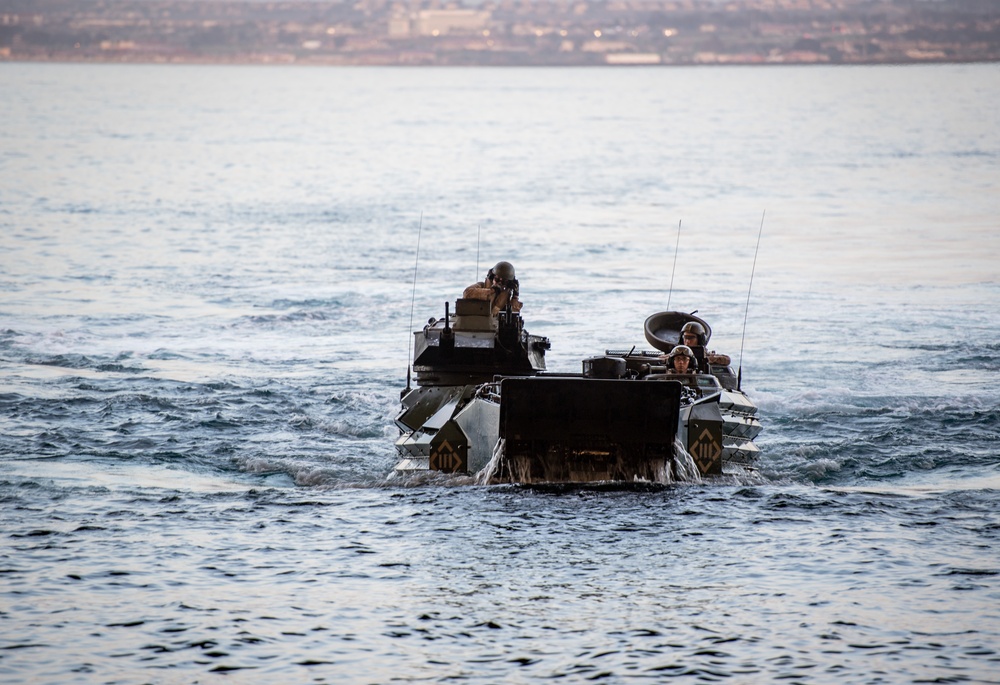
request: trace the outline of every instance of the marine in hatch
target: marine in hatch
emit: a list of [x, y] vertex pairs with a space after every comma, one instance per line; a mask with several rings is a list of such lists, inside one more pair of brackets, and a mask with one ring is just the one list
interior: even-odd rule
[[515, 270], [513, 265], [506, 261], [501, 261], [489, 270], [484, 281], [468, 286], [463, 293], [463, 298], [486, 300], [491, 301], [491, 314], [495, 316], [510, 304], [511, 310], [516, 313], [521, 311], [522, 304], [519, 298], [519, 284], [515, 276]]

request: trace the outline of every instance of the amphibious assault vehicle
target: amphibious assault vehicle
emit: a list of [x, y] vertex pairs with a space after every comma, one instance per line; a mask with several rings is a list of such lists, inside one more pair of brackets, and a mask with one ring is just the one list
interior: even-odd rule
[[[487, 300], [457, 299], [453, 315], [446, 303], [444, 319], [431, 319], [415, 336], [412, 365], [417, 387], [408, 386], [401, 393], [401, 409], [394, 421], [401, 432], [395, 446], [401, 456], [395, 472], [431, 471], [474, 474], [480, 483], [589, 483], [607, 481], [645, 481], [665, 483], [751, 468], [759, 453], [753, 440], [761, 430], [755, 404], [743, 393], [726, 356], [706, 351], [712, 328], [695, 314], [672, 311], [654, 314], [645, 321], [645, 338], [656, 350], [620, 349], [582, 360], [580, 373], [552, 373], [545, 370], [545, 352], [550, 349], [549, 339], [525, 332], [522, 317], [508, 307], [494, 316]], [[703, 326], [702, 344], [691, 346], [696, 368], [694, 373], [677, 373], [666, 366], [664, 356], [679, 344], [682, 328], [691, 321]]]

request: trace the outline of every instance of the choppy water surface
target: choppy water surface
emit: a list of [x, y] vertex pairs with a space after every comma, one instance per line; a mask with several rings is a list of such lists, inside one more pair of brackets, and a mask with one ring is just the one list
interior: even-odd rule
[[[10, 683], [582, 681], [1000, 682], [1000, 453], [1000, 280], [1000, 67], [987, 65], [898, 68], [547, 70], [419, 70], [20, 65], [0, 65], [6, 115], [0, 134], [0, 677]], [[517, 265], [529, 330], [551, 337], [550, 369], [575, 372], [583, 356], [642, 341], [642, 321], [665, 306], [697, 311], [714, 326], [713, 346], [738, 358], [757, 229], [766, 209], [744, 347], [744, 385], [762, 408], [760, 473], [746, 479], [631, 490], [556, 490], [474, 486], [466, 479], [393, 480], [393, 417], [405, 376], [412, 300], [416, 327], [478, 276], [492, 262], [507, 258]], [[678, 221], [682, 221], [674, 289], [669, 292]]]

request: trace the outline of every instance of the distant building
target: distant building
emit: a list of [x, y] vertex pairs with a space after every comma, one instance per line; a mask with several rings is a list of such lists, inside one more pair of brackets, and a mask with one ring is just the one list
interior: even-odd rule
[[388, 21], [388, 34], [390, 38], [407, 38], [411, 36], [411, 23], [410, 16], [405, 14], [393, 14]]
[[425, 36], [434, 36], [454, 34], [464, 34], [479, 33], [486, 28], [491, 17], [491, 12], [468, 9], [451, 9], [443, 10], [430, 9], [418, 11], [413, 29], [416, 35]]
[[656, 53], [612, 53], [605, 56], [606, 63], [610, 65], [653, 65], [662, 63], [661, 55]]
[[632, 48], [631, 44], [625, 41], [591, 40], [583, 43], [580, 50], [584, 52], [595, 52], [600, 53], [623, 52]]

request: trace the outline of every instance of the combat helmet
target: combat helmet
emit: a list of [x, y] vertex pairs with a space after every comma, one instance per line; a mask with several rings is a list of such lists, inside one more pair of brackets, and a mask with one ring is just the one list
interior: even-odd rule
[[685, 345], [676, 345], [669, 354], [668, 357], [671, 358], [678, 356], [684, 356], [688, 357], [693, 360], [694, 358], [694, 354], [691, 348]]
[[706, 335], [705, 328], [700, 323], [693, 321], [689, 321], [682, 326], [679, 342], [683, 342], [685, 334], [692, 334], [696, 336], [699, 345], [705, 345], [706, 341]]
[[515, 270], [513, 265], [506, 261], [500, 261], [490, 270], [488, 276], [504, 282], [515, 280]]

